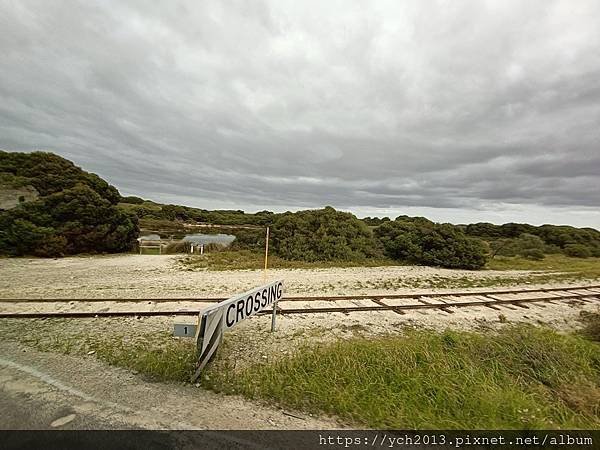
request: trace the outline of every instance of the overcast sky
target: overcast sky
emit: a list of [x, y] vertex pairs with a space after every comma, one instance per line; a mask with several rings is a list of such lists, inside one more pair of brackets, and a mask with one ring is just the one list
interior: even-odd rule
[[600, 228], [600, 1], [395, 1], [160, 1], [58, 1], [0, 0], [0, 149], [12, 151], [53, 151], [112, 182], [123, 194], [211, 209], [294, 210], [330, 205], [360, 215], [424, 215], [436, 221], [562, 223]]

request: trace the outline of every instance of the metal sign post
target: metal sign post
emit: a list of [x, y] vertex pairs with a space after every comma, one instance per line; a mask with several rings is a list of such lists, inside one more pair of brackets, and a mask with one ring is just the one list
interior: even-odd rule
[[271, 332], [273, 332], [275, 331], [276, 323], [276, 315], [277, 305], [277, 301], [275, 301], [273, 305], [272, 315], [271, 326]]
[[[222, 340], [224, 331], [232, 328], [245, 319], [254, 315], [271, 306], [275, 309], [277, 302], [283, 295], [283, 281], [276, 281], [223, 301], [202, 311], [200, 314], [196, 337], [198, 356], [196, 370], [190, 381], [194, 382], [199, 377], [201, 372], [213, 356]], [[272, 318], [272, 328], [274, 325], [274, 318]]]
[[266, 282], [267, 275], [268, 259], [269, 239], [269, 227], [266, 227], [265, 249], [264, 268], [263, 277], [263, 281]]
[[[266, 229], [265, 246], [264, 270], [263, 277], [263, 281], [266, 281], [267, 276], [268, 262], [269, 238], [270, 229], [267, 225]], [[273, 305], [271, 325], [271, 332], [275, 332], [276, 322], [276, 317], [277, 299]]]

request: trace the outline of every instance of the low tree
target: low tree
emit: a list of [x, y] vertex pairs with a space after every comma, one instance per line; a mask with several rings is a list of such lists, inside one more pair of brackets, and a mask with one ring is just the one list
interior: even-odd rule
[[285, 259], [311, 261], [352, 260], [358, 260], [381, 255], [381, 251], [377, 243], [367, 225], [350, 213], [340, 212], [331, 207], [318, 210], [310, 210], [284, 214], [276, 220], [272, 227], [272, 248], [277, 255]]
[[485, 265], [487, 249], [481, 240], [468, 237], [456, 227], [450, 224], [437, 224], [425, 220], [409, 221], [404, 218], [399, 218], [400, 220], [382, 224], [375, 232], [381, 242], [386, 253], [391, 258], [419, 264], [430, 265], [452, 268], [479, 269]]
[[580, 258], [587, 258], [592, 256], [592, 252], [589, 248], [582, 244], [567, 244], [564, 248], [564, 253], [568, 256]]

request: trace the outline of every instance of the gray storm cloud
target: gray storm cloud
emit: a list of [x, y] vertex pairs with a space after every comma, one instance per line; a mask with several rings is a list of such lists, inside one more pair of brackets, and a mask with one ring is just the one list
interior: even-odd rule
[[271, 1], [162, 2], [157, 5], [139, 1], [0, 1], [0, 148], [13, 151], [40, 149], [57, 152], [109, 180], [124, 193], [207, 208], [292, 209], [330, 205], [366, 214], [420, 213], [450, 221], [555, 221], [600, 227], [600, 215], [600, 3], [593, 1], [439, 1], [315, 2]]

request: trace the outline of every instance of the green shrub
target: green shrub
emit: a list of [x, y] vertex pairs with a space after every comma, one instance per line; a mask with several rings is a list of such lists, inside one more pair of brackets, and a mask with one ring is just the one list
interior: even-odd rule
[[600, 313], [594, 313], [583, 311], [580, 314], [584, 326], [581, 332], [583, 336], [593, 341], [600, 342]]
[[592, 251], [584, 245], [580, 244], [567, 244], [564, 248], [564, 252], [567, 256], [583, 258], [592, 257]]
[[190, 222], [204, 223], [220, 225], [247, 225], [264, 226], [271, 225], [278, 215], [269, 211], [261, 211], [253, 214], [245, 212], [241, 210], [215, 210], [213, 211], [185, 206], [168, 204], [160, 204], [148, 201], [139, 202], [131, 197], [127, 197], [121, 200], [122, 207], [129, 209], [134, 205], [139, 218], [143, 217], [148, 220], [165, 221]]
[[[543, 225], [538, 227], [526, 224], [509, 223], [501, 225], [496, 225], [489, 223], [468, 224], [465, 228], [467, 234], [498, 242], [507, 241], [511, 242], [525, 235], [533, 235], [540, 239], [544, 246], [542, 250], [547, 254], [552, 254], [563, 252], [567, 255], [569, 251], [582, 255], [589, 253], [579, 248], [575, 250], [565, 250], [567, 246], [580, 245], [588, 249], [591, 256], [600, 257], [600, 231], [592, 228], [577, 228], [570, 226]], [[527, 248], [520, 243], [516, 246], [499, 245], [502, 250], [494, 249], [494, 254], [505, 256], [516, 256], [521, 248]]]
[[533, 248], [528, 248], [530, 249], [525, 249], [521, 251], [521, 256], [522, 256], [529, 259], [536, 260], [541, 260], [545, 257], [544, 253], [541, 249]]
[[211, 243], [208, 243], [204, 245], [204, 252], [208, 253], [225, 251], [224, 250], [228, 247], [220, 243], [214, 242]]
[[546, 254], [560, 254], [562, 253], [562, 249], [558, 246], [553, 244], [545, 244], [543, 249], [543, 253]]
[[233, 250], [258, 250], [265, 247], [265, 229], [253, 229], [237, 228], [232, 230], [228, 230], [228, 232], [234, 234], [236, 238], [229, 247]]
[[514, 245], [516, 254], [524, 257], [530, 259], [536, 260], [540, 260], [544, 258], [544, 243], [542, 239], [537, 236], [527, 233], [523, 233], [514, 241], [513, 245]]
[[119, 200], [123, 203], [132, 204], [142, 204], [146, 201], [145, 200], [139, 197], [133, 196], [125, 196], [127, 197], [123, 197]]
[[391, 222], [387, 222], [378, 227], [375, 232], [388, 256], [392, 258], [419, 264], [430, 265], [452, 268], [477, 269], [481, 268], [485, 265], [487, 249], [483, 243], [476, 239], [467, 237], [461, 230], [450, 224], [438, 224], [425, 220], [409, 221], [401, 218]]
[[272, 248], [276, 255], [288, 260], [315, 261], [350, 261], [379, 256], [381, 252], [376, 241], [367, 225], [351, 214], [337, 211], [331, 207], [318, 210], [310, 210], [284, 214], [272, 225]]
[[544, 258], [545, 250], [547, 246], [542, 239], [537, 236], [523, 232], [518, 238], [506, 238], [494, 240], [491, 245], [493, 252], [493, 256], [497, 255], [504, 256], [521, 256], [529, 259], [540, 260]]
[[42, 152], [25, 153], [0, 151], [0, 171], [22, 180], [26, 179], [28, 184], [34, 186], [41, 196], [44, 196], [59, 192], [65, 189], [73, 188], [78, 184], [86, 185], [112, 204], [116, 204], [121, 198], [116, 188], [112, 186], [95, 174], [87, 172], [76, 166], [70, 161], [52, 153]]
[[364, 217], [366, 218], [360, 219], [364, 222], [369, 226], [378, 226], [385, 222], [389, 222], [391, 218], [387, 217], [380, 218], [378, 217], [372, 217], [374, 218], [368, 217]]

